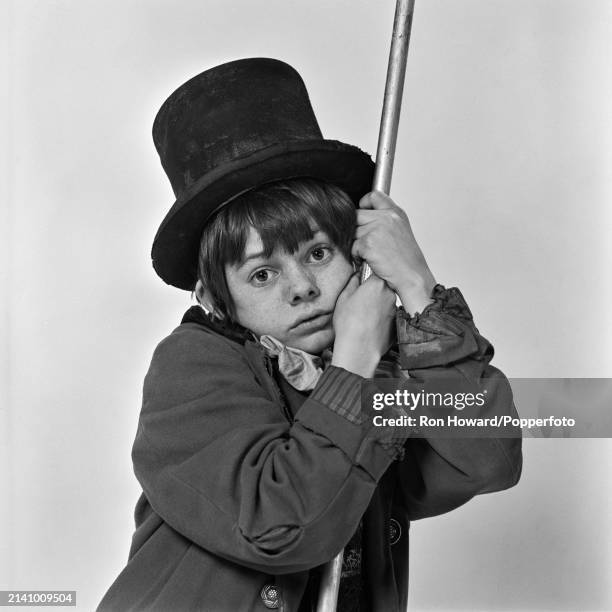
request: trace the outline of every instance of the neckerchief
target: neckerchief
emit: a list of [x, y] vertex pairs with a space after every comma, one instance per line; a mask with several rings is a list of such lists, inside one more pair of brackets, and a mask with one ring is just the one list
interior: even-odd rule
[[291, 386], [300, 391], [310, 391], [315, 387], [326, 366], [330, 364], [332, 353], [327, 348], [320, 357], [292, 347], [287, 346], [269, 335], [261, 335], [259, 341], [269, 355], [278, 358], [278, 364], [280, 373]]

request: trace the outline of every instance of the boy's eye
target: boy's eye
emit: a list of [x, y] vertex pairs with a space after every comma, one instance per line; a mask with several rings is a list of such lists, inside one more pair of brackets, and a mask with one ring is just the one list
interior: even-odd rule
[[311, 252], [311, 256], [313, 260], [318, 262], [326, 259], [331, 253], [331, 249], [328, 247], [322, 246], [318, 246], [313, 248]]
[[272, 278], [272, 274], [270, 270], [266, 269], [257, 270], [252, 276], [251, 281], [255, 284], [264, 284]]

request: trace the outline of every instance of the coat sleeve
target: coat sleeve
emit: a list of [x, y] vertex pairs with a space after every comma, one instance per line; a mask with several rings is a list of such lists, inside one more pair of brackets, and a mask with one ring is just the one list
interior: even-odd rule
[[[404, 374], [428, 383], [434, 383], [436, 378], [451, 381], [458, 391], [464, 386], [473, 390], [474, 386], [486, 394], [487, 400], [475, 416], [486, 418], [495, 415], [517, 416], [509, 383], [503, 373], [489, 364], [493, 354], [493, 347], [476, 329], [472, 315], [459, 290], [455, 288], [447, 289], [438, 284], [432, 294], [433, 302], [420, 314], [410, 317], [402, 309], [397, 317], [400, 363]], [[477, 494], [502, 490], [517, 484], [522, 468], [520, 427], [515, 429], [515, 437], [464, 438], [459, 435], [448, 438], [412, 438], [405, 444], [405, 455], [398, 465], [399, 489], [411, 520], [440, 514], [456, 508]]]
[[378, 481], [395, 456], [359, 418], [361, 377], [339, 368], [329, 367], [291, 424], [285, 417], [281, 403], [266, 392], [240, 346], [193, 324], [180, 326], [157, 347], [144, 383], [143, 404], [132, 455], [135, 473], [152, 508], [171, 527], [191, 541], [224, 559], [262, 571], [281, 573], [297, 572], [319, 565], [334, 556], [350, 538], [368, 504]]

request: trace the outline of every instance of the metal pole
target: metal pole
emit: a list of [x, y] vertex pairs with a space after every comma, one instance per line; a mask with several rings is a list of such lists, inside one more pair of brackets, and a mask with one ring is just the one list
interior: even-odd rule
[[[376, 165], [372, 188], [389, 195], [402, 99], [406, 65], [415, 0], [396, 0], [396, 6], [382, 113], [376, 159]], [[336, 612], [337, 601], [341, 575], [343, 556], [343, 550], [331, 560], [324, 565], [317, 607], [317, 612]], [[362, 284], [372, 273], [370, 267], [364, 262], [361, 273]]]
[[[385, 90], [376, 158], [376, 165], [373, 183], [373, 189], [389, 195], [390, 190], [400, 114], [407, 58], [414, 7], [414, 0], [397, 0]], [[372, 273], [368, 264], [364, 262], [361, 273], [362, 284]]]
[[322, 573], [317, 606], [317, 612], [336, 612], [343, 558], [343, 550], [325, 565]]

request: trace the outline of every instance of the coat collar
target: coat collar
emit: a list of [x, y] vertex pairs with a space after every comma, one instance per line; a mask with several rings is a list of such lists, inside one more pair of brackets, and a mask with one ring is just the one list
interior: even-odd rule
[[238, 324], [229, 324], [214, 318], [207, 314], [200, 306], [194, 305], [188, 309], [181, 320], [181, 324], [186, 323], [197, 323], [229, 339], [244, 345], [248, 340], [256, 340], [252, 332]]

